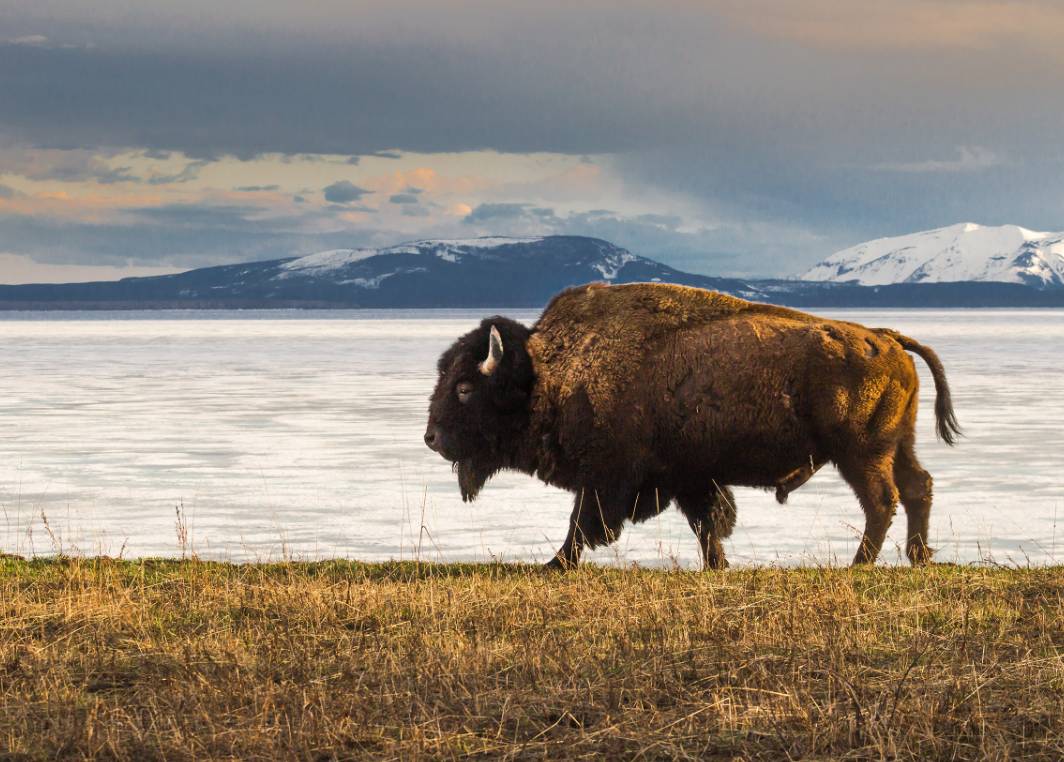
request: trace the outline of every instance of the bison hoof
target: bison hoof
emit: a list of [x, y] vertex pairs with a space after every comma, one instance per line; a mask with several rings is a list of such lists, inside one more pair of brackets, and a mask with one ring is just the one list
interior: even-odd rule
[[777, 502], [782, 505], [787, 503], [789, 495], [789, 491], [782, 486], [777, 486], [775, 493], [775, 498]]
[[932, 559], [934, 551], [932, 548], [922, 545], [909, 548], [907, 554], [912, 566], [923, 566], [932, 563]]
[[559, 556], [555, 556], [554, 558], [545, 564], [543, 568], [547, 571], [556, 572], [561, 572], [568, 571], [576, 567], [576, 565], [570, 562], [565, 561]]

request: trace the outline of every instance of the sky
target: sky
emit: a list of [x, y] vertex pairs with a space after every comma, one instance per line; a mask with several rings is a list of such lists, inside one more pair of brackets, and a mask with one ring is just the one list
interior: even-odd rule
[[711, 275], [788, 277], [832, 253], [865, 240], [968, 221], [1064, 230], [1064, 4], [1055, 0], [708, 0], [600, 1], [427, 0], [279, 2], [275, 0], [64, 0], [0, 0], [0, 283], [107, 279], [435, 237], [560, 234], [595, 235], [681, 269]]

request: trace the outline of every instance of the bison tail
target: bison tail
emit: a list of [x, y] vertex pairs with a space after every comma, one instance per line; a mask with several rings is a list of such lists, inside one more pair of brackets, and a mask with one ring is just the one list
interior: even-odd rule
[[954, 445], [958, 437], [963, 435], [953, 408], [950, 390], [947, 382], [944, 368], [937, 354], [930, 348], [923, 345], [909, 337], [888, 329], [880, 329], [881, 333], [888, 335], [901, 345], [906, 350], [915, 353], [925, 361], [931, 371], [936, 391], [935, 411], [937, 435], [948, 445]]

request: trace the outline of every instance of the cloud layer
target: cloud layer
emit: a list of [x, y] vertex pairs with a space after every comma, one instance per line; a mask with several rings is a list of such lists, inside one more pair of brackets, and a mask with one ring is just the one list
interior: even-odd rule
[[[842, 0], [624, 3], [404, 2], [391, 5], [330, 0], [300, 8], [279, 0], [130, 4], [114, 0], [13, 3], [0, 18], [0, 250], [39, 258], [79, 256], [55, 231], [86, 236], [81, 260], [120, 261], [136, 238], [154, 260], [245, 259], [343, 240], [343, 246], [473, 229], [502, 234], [529, 229], [602, 235], [678, 266], [703, 272], [785, 274], [858, 240], [967, 220], [1050, 229], [1064, 228], [1064, 53], [1064, 13], [1056, 3], [952, 0], [849, 3]], [[539, 155], [561, 164], [554, 179], [536, 167]]]

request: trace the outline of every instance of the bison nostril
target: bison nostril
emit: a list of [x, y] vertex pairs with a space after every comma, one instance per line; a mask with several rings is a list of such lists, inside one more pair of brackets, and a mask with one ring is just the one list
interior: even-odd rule
[[427, 446], [435, 450], [435, 445], [437, 438], [437, 434], [433, 431], [428, 431], [424, 436], [424, 440]]

